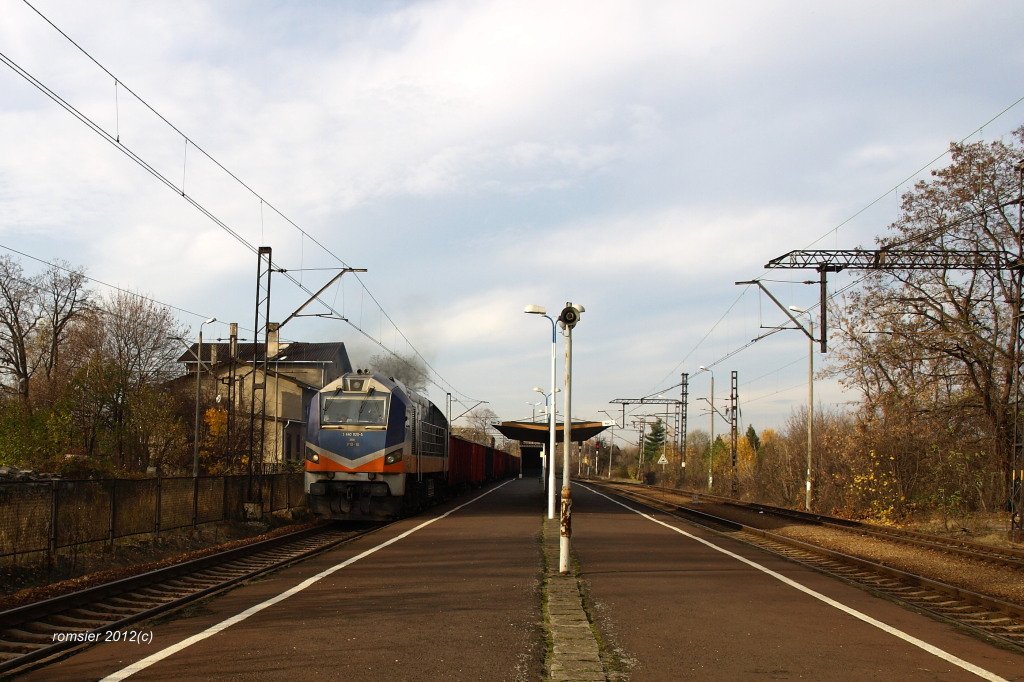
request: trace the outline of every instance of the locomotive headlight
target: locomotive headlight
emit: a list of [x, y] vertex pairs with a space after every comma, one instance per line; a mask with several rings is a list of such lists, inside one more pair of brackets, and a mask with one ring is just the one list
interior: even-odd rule
[[307, 448], [306, 453], [306, 459], [314, 463], [319, 463], [320, 455], [311, 449]]
[[396, 450], [386, 455], [384, 461], [386, 465], [394, 464], [402, 460], [402, 450]]

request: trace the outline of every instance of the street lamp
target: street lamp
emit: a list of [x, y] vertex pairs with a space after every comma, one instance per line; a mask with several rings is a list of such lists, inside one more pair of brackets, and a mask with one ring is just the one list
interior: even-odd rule
[[544, 463], [548, 465], [547, 480], [548, 493], [547, 497], [548, 509], [548, 519], [554, 519], [554, 503], [555, 469], [554, 463], [556, 434], [556, 421], [554, 405], [554, 398], [556, 390], [555, 380], [556, 366], [556, 329], [555, 320], [547, 315], [545, 307], [534, 305], [526, 305], [523, 313], [540, 315], [548, 319], [551, 323], [551, 351], [550, 374], [551, 388], [549, 414], [549, 442], [548, 453]]
[[203, 326], [217, 321], [215, 317], [211, 317], [200, 324], [198, 336], [196, 379], [195, 418], [194, 435], [193, 470], [193, 477], [197, 479], [199, 471], [199, 434], [200, 412], [200, 380], [202, 368], [202, 351], [203, 341], [202, 330]]
[[608, 474], [607, 478], [611, 479], [612, 459], [612, 453], [614, 446], [614, 431], [616, 423], [614, 418], [607, 410], [601, 410], [600, 412], [608, 416], [611, 422], [610, 429], [610, 438], [608, 460]]
[[807, 314], [809, 326], [808, 380], [807, 456], [806, 480], [805, 509], [810, 512], [811, 507], [813, 428], [813, 380], [814, 364], [813, 360], [814, 354], [814, 328], [813, 317], [809, 310], [789, 305], [790, 310], [799, 314]]
[[706, 371], [711, 374], [710, 389], [710, 397], [709, 401], [710, 407], [710, 436], [708, 458], [708, 490], [712, 490], [713, 480], [713, 474], [712, 461], [714, 442], [714, 419], [715, 415], [714, 400], [714, 374], [712, 370], [704, 366], [700, 366], [699, 370]]
[[536, 410], [537, 406], [541, 404], [541, 401], [531, 402], [527, 401], [525, 404], [529, 405], [533, 408], [533, 412], [531, 422], [536, 422]]
[[572, 365], [572, 331], [585, 310], [583, 306], [567, 302], [558, 319], [565, 333], [564, 390], [564, 424], [562, 489], [561, 494], [559, 572], [562, 576], [570, 573], [569, 556], [571, 532], [571, 501], [569, 460], [572, 440], [571, 432], [572, 418], [571, 413]]

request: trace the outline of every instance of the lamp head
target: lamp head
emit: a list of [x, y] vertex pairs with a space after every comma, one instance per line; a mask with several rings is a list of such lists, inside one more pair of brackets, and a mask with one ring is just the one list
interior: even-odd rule
[[217, 319], [216, 317], [212, 317], [208, 319], [202, 324], [209, 324], [217, 321]]
[[794, 306], [790, 305], [792, 306], [788, 306], [788, 310], [801, 314], [805, 314], [809, 311], [807, 309]]
[[543, 306], [535, 305], [526, 305], [523, 312], [529, 314], [535, 314], [544, 315], [546, 314], [546, 310]]

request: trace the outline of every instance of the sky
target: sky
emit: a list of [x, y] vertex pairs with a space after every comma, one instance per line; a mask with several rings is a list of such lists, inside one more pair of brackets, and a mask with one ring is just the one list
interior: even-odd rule
[[[225, 337], [231, 320], [253, 333], [257, 245], [272, 246], [274, 262], [314, 292], [342, 266], [367, 269], [328, 289], [322, 299], [347, 321], [300, 317], [282, 328], [283, 338], [306, 341], [345, 341], [357, 367], [382, 349], [422, 356], [434, 371], [430, 395], [440, 405], [449, 390], [456, 398], [455, 414], [483, 400], [502, 419], [533, 418], [538, 386], [550, 390], [551, 323], [522, 311], [526, 304], [543, 305], [553, 317], [571, 300], [587, 309], [573, 333], [573, 417], [598, 420], [622, 413], [608, 401], [651, 395], [679, 396], [680, 373], [690, 373], [689, 429], [706, 428], [711, 367], [718, 408], [725, 407], [731, 370], [738, 373], [741, 427], [778, 427], [806, 403], [807, 339], [788, 330], [736, 351], [784, 318], [770, 300], [738, 282], [761, 277], [783, 304], [807, 307], [818, 302], [812, 272], [764, 271], [766, 261], [794, 249], [869, 247], [898, 216], [900, 194], [943, 162], [950, 141], [1000, 140], [1024, 122], [1024, 44], [1018, 38], [1024, 7], [1020, 0], [965, 2], [714, 2], [659, 1], [171, 2], [33, 0], [33, 5], [103, 66], [99, 67], [21, 0], [0, 0], [0, 101], [0, 244], [46, 261], [58, 258], [85, 269], [100, 296], [120, 286], [173, 306], [191, 336], [208, 317], [204, 338]], [[270, 318], [282, 321], [309, 296], [288, 278], [274, 275]], [[847, 410], [859, 397], [821, 375], [814, 385], [819, 408]], [[24, 80], [10, 62], [65, 100], [117, 144], [112, 144]], [[118, 144], [165, 177], [172, 189], [127, 157]], [[852, 275], [838, 274], [829, 282], [834, 290], [851, 283]], [[815, 354], [816, 369], [828, 368], [828, 355]], [[45, 267], [22, 257], [27, 272]]]

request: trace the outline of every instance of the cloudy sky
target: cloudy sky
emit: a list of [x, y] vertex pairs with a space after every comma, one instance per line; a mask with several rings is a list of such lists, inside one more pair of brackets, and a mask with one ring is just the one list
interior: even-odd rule
[[[587, 308], [574, 336], [574, 416], [602, 419], [609, 400], [665, 391], [689, 371], [691, 397], [706, 396], [710, 382], [699, 366], [714, 366], [717, 402], [727, 395], [729, 371], [739, 371], [742, 421], [759, 429], [779, 424], [806, 400], [806, 340], [796, 331], [782, 332], [722, 360], [782, 318], [769, 301], [734, 282], [764, 276], [763, 263], [791, 249], [867, 246], [896, 218], [899, 193], [955, 139], [999, 139], [1024, 122], [1024, 104], [1008, 108], [1024, 95], [1024, 45], [1018, 37], [1024, 9], [1021, 2], [691, 2], [677, 1], [147, 2], [33, 0], [33, 4], [110, 72], [105, 73], [20, 0], [0, 0], [0, 52], [171, 181], [172, 191], [7, 66], [0, 65], [0, 243], [45, 260], [60, 258], [84, 267], [90, 276], [176, 306], [193, 333], [206, 316], [252, 328], [256, 262], [243, 243], [272, 246], [275, 261], [315, 291], [342, 262], [369, 271], [327, 291], [324, 299], [353, 323], [301, 319], [283, 328], [290, 340], [346, 340], [358, 365], [376, 351], [368, 336], [401, 353], [411, 353], [405, 337], [468, 406], [485, 399], [502, 419], [531, 417], [534, 385], [547, 386], [551, 328], [546, 320], [522, 314], [524, 304], [542, 304], [555, 313], [569, 300]], [[286, 317], [308, 294], [280, 276], [273, 283], [272, 319]], [[787, 306], [816, 303], [816, 287], [773, 281], [768, 285]], [[817, 388], [822, 405], [840, 407], [857, 397], [822, 379]], [[238, 240], [182, 198], [183, 191], [240, 236]], [[706, 404], [690, 404], [691, 427], [706, 427]], [[269, 203], [257, 198], [199, 152], [205, 150]], [[811, 274], [774, 271], [766, 279], [800, 281]], [[226, 324], [215, 323], [205, 336], [226, 336]], [[134, 91], [180, 133], [131, 95]]]

